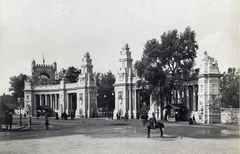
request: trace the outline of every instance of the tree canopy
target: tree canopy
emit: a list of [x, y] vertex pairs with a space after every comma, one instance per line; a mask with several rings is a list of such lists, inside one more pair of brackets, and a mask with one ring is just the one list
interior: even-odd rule
[[96, 82], [98, 89], [98, 107], [106, 108], [107, 106], [110, 110], [111, 107], [113, 110], [115, 103], [114, 88], [113, 84], [114, 84], [116, 79], [115, 78], [114, 74], [110, 71], [106, 73], [96, 73], [95, 78], [96, 78]]
[[29, 78], [28, 76], [24, 74], [20, 74], [19, 76], [14, 76], [10, 78], [10, 86], [9, 91], [13, 93], [12, 94], [15, 100], [17, 100], [18, 97], [23, 98], [24, 98], [24, 81], [28, 78]]
[[220, 80], [220, 100], [223, 107], [228, 107], [230, 106], [235, 108], [239, 108], [239, 77], [240, 69], [236, 70], [235, 68], [229, 68], [226, 74], [224, 71], [223, 75]]
[[70, 67], [67, 68], [69, 69], [65, 69], [61, 68], [63, 69], [59, 72], [59, 78], [62, 79], [65, 74], [66, 79], [71, 83], [74, 83], [78, 81], [78, 77], [81, 72], [81, 70], [76, 68], [72, 66]]
[[147, 41], [144, 47], [143, 54], [141, 60], [135, 63], [134, 67], [137, 71], [138, 76], [139, 76], [143, 79], [137, 83], [137, 84], [145, 89], [147, 89], [149, 93], [151, 93], [155, 101], [159, 96], [164, 97], [168, 96], [169, 99], [171, 99], [171, 91], [176, 88], [182, 85], [183, 81], [190, 79], [190, 73], [195, 63], [195, 59], [197, 54], [198, 45], [195, 39], [196, 35], [194, 31], [192, 31], [190, 27], [187, 27], [183, 33], [180, 33], [176, 30], [165, 32], [163, 34], [160, 38], [161, 38], [161, 42], [155, 39]]

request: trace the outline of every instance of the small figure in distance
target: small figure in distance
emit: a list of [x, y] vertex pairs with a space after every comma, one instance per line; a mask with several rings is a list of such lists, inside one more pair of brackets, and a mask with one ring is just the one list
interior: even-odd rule
[[31, 115], [28, 119], [28, 127], [31, 128], [32, 122]]
[[45, 118], [45, 122], [46, 130], [50, 129], [49, 128], [49, 120], [47, 115]]

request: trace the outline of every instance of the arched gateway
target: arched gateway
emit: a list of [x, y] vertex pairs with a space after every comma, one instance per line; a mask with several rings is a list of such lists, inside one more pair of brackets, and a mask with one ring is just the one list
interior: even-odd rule
[[69, 114], [74, 111], [76, 116], [88, 117], [92, 117], [94, 111], [96, 113], [97, 105], [97, 87], [94, 79], [93, 72], [92, 67], [93, 69], [92, 61], [88, 52], [87, 52], [82, 60], [84, 64], [81, 66], [82, 70], [81, 74], [79, 76], [77, 83], [70, 83], [64, 78], [59, 82], [57, 82], [57, 74], [56, 72], [57, 68], [57, 64], [55, 61], [52, 65], [38, 64], [33, 60], [32, 63], [32, 74], [31, 79], [25, 81], [24, 98], [25, 107], [25, 111], [32, 115], [36, 116], [36, 111], [41, 106], [48, 106], [60, 115], [61, 113], [65, 112]]
[[[88, 118], [92, 117], [93, 113], [97, 111], [97, 89], [93, 74], [92, 65], [89, 53], [86, 53], [81, 61], [85, 64], [81, 65], [82, 70], [77, 83], [68, 83], [64, 78], [58, 83], [56, 82], [57, 76], [56, 69], [57, 71], [57, 64], [55, 61], [52, 65], [36, 64], [34, 60], [32, 62], [32, 75], [30, 80], [25, 81], [24, 97], [25, 111], [32, 115], [36, 115], [36, 109], [40, 106], [50, 106], [56, 112], [60, 113], [65, 112], [69, 114], [73, 111], [75, 111], [76, 116], [80, 116]], [[161, 106], [155, 106], [155, 105], [150, 96], [149, 103], [149, 113], [155, 112], [158, 118], [170, 120], [174, 121], [179, 119], [183, 120], [187, 120], [194, 115], [197, 122], [207, 123], [214, 122], [220, 122], [220, 115], [212, 113], [209, 104], [219, 93], [219, 79], [221, 76], [218, 66], [218, 62], [212, 57], [210, 57], [206, 52], [200, 68], [196, 69], [192, 72], [195, 76], [194, 80], [189, 81], [184, 83], [184, 87], [173, 91], [172, 100], [172, 104], [166, 104], [166, 102]], [[120, 59], [119, 61], [121, 64], [116, 77], [116, 81], [114, 85], [115, 89], [115, 104], [114, 117], [116, 120], [118, 114], [121, 116], [128, 115], [128, 118], [133, 119], [139, 118], [140, 111], [143, 107], [142, 96], [140, 96], [141, 90], [136, 87], [136, 82], [140, 79], [133, 70], [131, 54], [128, 44], [126, 44], [120, 53]]]
[[[156, 112], [158, 118], [170, 120], [174, 121], [179, 119], [184, 120], [189, 120], [190, 117], [194, 116], [197, 122], [205, 123], [216, 122], [220, 122], [220, 114], [212, 113], [209, 106], [209, 102], [213, 102], [214, 97], [219, 94], [219, 79], [221, 76], [218, 66], [218, 62], [212, 57], [211, 57], [205, 52], [205, 56], [202, 62], [203, 62], [200, 68], [194, 70], [193, 72], [195, 77], [194, 80], [189, 81], [184, 83], [184, 88], [173, 91], [172, 103], [168, 104], [164, 103], [163, 106], [155, 106], [155, 104], [152, 100], [150, 95], [150, 108], [149, 113]], [[130, 53], [128, 43], [122, 49], [120, 53], [121, 57], [119, 61], [121, 63], [120, 68], [117, 75], [115, 85], [115, 103], [114, 118], [116, 118], [117, 113], [123, 116], [123, 115], [127, 114], [130, 119], [134, 119], [138, 118], [140, 111], [140, 104], [142, 105], [140, 94], [141, 90], [136, 87], [136, 81], [140, 79], [138, 78], [134, 72], [132, 64], [133, 60]]]

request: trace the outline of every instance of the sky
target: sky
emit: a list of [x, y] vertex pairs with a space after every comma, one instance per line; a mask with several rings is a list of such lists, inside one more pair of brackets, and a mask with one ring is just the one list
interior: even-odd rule
[[94, 72], [107, 72], [110, 70], [116, 75], [117, 69], [120, 67], [119, 56], [123, 46], [128, 43], [132, 54], [133, 62], [140, 59], [143, 52], [144, 44], [149, 40], [154, 38], [160, 41], [160, 36], [165, 32], [176, 29], [180, 32], [184, 31], [186, 27], [190, 26], [196, 33], [196, 40], [199, 46], [197, 53], [196, 63], [195, 67], [199, 67], [203, 58], [203, 52], [207, 51], [208, 55], [214, 57], [218, 62], [219, 67], [221, 74], [230, 67], [239, 67], [239, 0], [180, 0], [120, 0], [40, 0], [36, 1], [28, 0], [2, 0], [0, 3], [0, 95], [8, 93], [10, 77], [17, 76], [21, 73], [31, 76], [31, 63], [34, 58], [37, 64], [43, 64], [43, 53], [46, 64], [52, 64], [55, 60], [59, 71], [63, 68], [67, 68], [71, 66], [79, 68], [83, 65], [82, 60], [84, 53], [89, 52], [92, 59], [93, 69]]

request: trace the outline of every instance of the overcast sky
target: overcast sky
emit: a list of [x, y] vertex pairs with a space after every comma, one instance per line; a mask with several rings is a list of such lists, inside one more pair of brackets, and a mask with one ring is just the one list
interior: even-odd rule
[[220, 73], [227, 71], [228, 67], [238, 67], [239, 57], [239, 35], [238, 22], [239, 18], [238, 13], [239, 8], [238, 0], [178, 0], [174, 1], [168, 0], [120, 0], [47, 0], [40, 0], [36, 1], [28, 0], [2, 0], [0, 3], [0, 89], [0, 96], [4, 93], [8, 94], [10, 77], [17, 76], [21, 73], [31, 76], [31, 62], [34, 58], [37, 64], [42, 64], [44, 55], [46, 64], [51, 64], [56, 60], [58, 67], [58, 71], [69, 66], [79, 67], [83, 64], [81, 60], [86, 52], [90, 53], [94, 67], [94, 72], [106, 72], [110, 70], [115, 74], [117, 69], [120, 67], [119, 56], [123, 46], [128, 42], [134, 62], [140, 59], [143, 51], [145, 41], [155, 38], [159, 40], [161, 36], [164, 32], [175, 29], [182, 33], [188, 25], [196, 32], [196, 39], [199, 46], [197, 62], [197, 68], [203, 58], [203, 52], [206, 50], [210, 56], [214, 57], [219, 63]]

